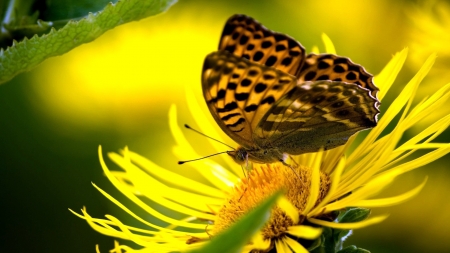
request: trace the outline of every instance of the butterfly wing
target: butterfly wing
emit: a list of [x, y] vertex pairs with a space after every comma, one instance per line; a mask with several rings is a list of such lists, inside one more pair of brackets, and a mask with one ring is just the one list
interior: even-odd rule
[[257, 145], [263, 148], [275, 147], [282, 152], [294, 155], [309, 152], [317, 151], [321, 148], [328, 149], [345, 144], [348, 138], [356, 132], [376, 126], [378, 111], [377, 107], [378, 101], [372, 97], [369, 90], [358, 85], [335, 81], [314, 81], [300, 84], [293, 88], [276, 102], [264, 116], [255, 130], [254, 140]]
[[296, 86], [296, 78], [273, 68], [251, 62], [246, 59], [234, 55], [226, 51], [218, 51], [207, 56], [204, 62], [202, 76], [202, 86], [204, 97], [212, 115], [221, 128], [225, 132], [234, 140], [242, 146], [249, 148], [254, 146], [252, 135], [254, 130], [263, 117], [276, 101], [277, 101], [287, 92], [291, 89]]
[[330, 54], [308, 54], [303, 65], [298, 77], [299, 82], [311, 81], [326, 80], [339, 81], [349, 83], [354, 83], [362, 87], [369, 89], [372, 97], [376, 99], [379, 89], [373, 84], [373, 76], [366, 71], [363, 67], [354, 63], [348, 58]]
[[244, 15], [234, 15], [228, 19], [224, 28], [219, 45], [219, 50], [223, 51], [227, 51], [235, 55], [266, 66], [275, 68], [283, 72], [296, 76], [299, 72], [303, 64], [305, 57], [305, 50], [299, 42], [289, 36], [279, 33], [274, 32], [266, 28], [252, 18]]

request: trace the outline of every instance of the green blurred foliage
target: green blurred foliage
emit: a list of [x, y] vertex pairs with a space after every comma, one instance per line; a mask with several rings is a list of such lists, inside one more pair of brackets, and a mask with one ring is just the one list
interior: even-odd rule
[[[10, 0], [10, 5], [4, 10], [0, 9], [0, 16], [2, 19], [0, 33], [0, 46], [5, 44], [9, 46], [0, 50], [0, 84], [8, 81], [18, 74], [32, 69], [40, 63], [50, 57], [61, 55], [82, 44], [90, 42], [94, 40], [105, 32], [115, 27], [128, 22], [135, 21], [157, 14], [165, 10], [172, 5], [175, 1], [169, 0], [123, 0], [115, 4], [109, 2], [101, 11], [93, 13], [83, 9], [88, 7], [81, 4], [73, 9], [85, 11], [86, 15], [82, 17], [77, 21], [68, 19], [64, 21], [51, 21], [45, 22], [39, 19], [39, 10], [34, 10], [30, 0]], [[62, 29], [57, 29], [60, 25]], [[20, 5], [23, 1], [25, 4]], [[11, 39], [12, 43], [8, 44]], [[16, 39], [20, 39], [18, 43]]]
[[[315, 44], [323, 51], [320, 35], [324, 32], [333, 40], [338, 54], [348, 56], [372, 73], [378, 73], [395, 52], [415, 44], [410, 33], [417, 30], [407, 15], [410, 8], [420, 8], [421, 4], [413, 1], [392, 1], [383, 0], [364, 2], [354, 0], [336, 2], [322, 1], [302, 1], [294, 4], [290, 1], [226, 1], [186, 0], [174, 5], [167, 13], [138, 22], [127, 24], [106, 33], [96, 41], [82, 46], [60, 57], [51, 59], [30, 72], [19, 75], [9, 82], [0, 86], [0, 138], [1, 142], [0, 177], [4, 223], [1, 229], [0, 252], [95, 252], [95, 244], [99, 244], [102, 253], [112, 248], [113, 240], [94, 231], [83, 221], [71, 214], [66, 208], [77, 210], [85, 205], [92, 216], [97, 217], [112, 214], [131, 226], [134, 222], [109, 202], [90, 185], [94, 182], [126, 205], [130, 204], [117, 193], [102, 175], [97, 155], [97, 146], [102, 144], [104, 152], [115, 151], [126, 146], [166, 168], [175, 170], [184, 175], [190, 175], [189, 167], [178, 166], [171, 151], [174, 141], [169, 131], [167, 115], [169, 106], [174, 103], [178, 105], [180, 124], [193, 122], [193, 117], [187, 108], [183, 89], [186, 82], [201, 98], [200, 73], [203, 57], [216, 49], [224, 21], [233, 14], [242, 13], [252, 16], [270, 29], [288, 34], [301, 42], [309, 52]], [[382, 196], [392, 196], [410, 189], [419, 184], [427, 174], [429, 182], [418, 196], [399, 206], [373, 210], [372, 215], [389, 212], [391, 216], [383, 223], [355, 231], [344, 244], [357, 246], [375, 252], [446, 252], [450, 247], [450, 204], [446, 202], [450, 176], [448, 165], [450, 158], [446, 157], [423, 168], [403, 176], [384, 192]], [[401, 89], [419, 68], [419, 63], [408, 61], [381, 109], [385, 110]], [[426, 78], [419, 96], [426, 96], [437, 87], [449, 82], [439, 71]], [[185, 133], [200, 153], [207, 155], [214, 151], [203, 138], [193, 133]], [[75, 17], [77, 13], [65, 14], [61, 11], [43, 12], [50, 16]], [[447, 130], [438, 140], [448, 142], [450, 136]], [[438, 59], [437, 64], [449, 68]], [[151, 44], [160, 38], [161, 44]], [[405, 136], [414, 136], [412, 131]]]

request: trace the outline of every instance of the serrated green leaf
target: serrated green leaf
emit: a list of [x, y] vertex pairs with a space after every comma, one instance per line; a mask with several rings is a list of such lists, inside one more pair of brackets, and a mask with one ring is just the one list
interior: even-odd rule
[[242, 247], [246, 244], [257, 231], [260, 230], [270, 217], [270, 212], [273, 206], [282, 193], [278, 192], [270, 197], [228, 229], [215, 237], [207, 244], [203, 248], [190, 251], [188, 253], [209, 253], [213, 252], [228, 253], [236, 253], [241, 252]]
[[14, 42], [13, 45], [5, 50], [0, 49], [0, 84], [5, 82], [22, 72], [29, 71], [47, 58], [61, 55], [82, 44], [90, 42], [97, 38], [105, 32], [119, 25], [129, 22], [139, 20], [143, 18], [157, 14], [169, 8], [177, 0], [122, 0], [115, 4], [109, 3], [103, 10], [93, 14], [91, 13], [84, 18], [78, 21], [70, 21], [62, 28], [58, 30], [52, 29], [50, 32], [39, 37], [35, 36], [30, 39], [25, 39], [20, 42]]
[[363, 249], [355, 247], [357, 246], [352, 245], [350, 246], [349, 246], [337, 252], [338, 253], [370, 253], [370, 251]]

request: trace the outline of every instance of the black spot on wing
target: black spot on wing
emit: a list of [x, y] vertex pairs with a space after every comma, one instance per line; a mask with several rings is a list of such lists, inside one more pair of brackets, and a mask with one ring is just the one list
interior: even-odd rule
[[247, 112], [252, 112], [257, 110], [258, 106], [259, 105], [253, 104], [248, 106], [247, 106], [243, 109]]
[[353, 96], [349, 98], [349, 102], [353, 104], [358, 104], [360, 101], [360, 97], [356, 96]]
[[321, 69], [326, 69], [330, 67], [331, 66], [327, 63], [323, 61], [321, 61], [320, 63], [319, 61], [318, 68]]
[[315, 71], [311, 71], [309, 72], [305, 75], [305, 79], [306, 81], [311, 80], [314, 78], [315, 78], [316, 74], [316, 73]]
[[329, 80], [329, 76], [327, 75], [323, 75], [319, 76], [316, 80]]
[[271, 56], [268, 58], [267, 59], [265, 65], [270, 67], [274, 65], [276, 63], [277, 59], [277, 57], [276, 57], [272, 55], [273, 56]]
[[345, 72], [345, 69], [340, 65], [335, 65], [333, 69], [333, 71], [337, 73], [341, 73]]
[[254, 89], [256, 93], [260, 93], [266, 90], [267, 86], [266, 84], [262, 83], [258, 83], [255, 87], [255, 89]]
[[236, 102], [231, 102], [227, 104], [222, 108], [217, 108], [217, 112], [219, 113], [228, 112], [237, 108], [238, 108], [238, 106]]
[[221, 117], [221, 120], [226, 121], [232, 118], [233, 117], [242, 115], [239, 113], [232, 113], [230, 114], [229, 114], [225, 116]]
[[242, 35], [239, 41], [239, 44], [244, 45], [248, 42], [249, 38], [248, 36], [244, 35]]
[[275, 102], [275, 100], [273, 96], [268, 96], [270, 97], [267, 97], [261, 101], [261, 104], [266, 104], [266, 103], [270, 105], [271, 104]]
[[284, 45], [280, 44], [275, 47], [275, 51], [277, 52], [281, 51], [286, 50], [286, 47]]
[[235, 127], [243, 123], [245, 123], [245, 119], [241, 117], [241, 118], [234, 123], [232, 124], [226, 124], [227, 127]]
[[256, 70], [253, 69], [247, 72], [249, 73], [246, 73], [250, 76], [254, 76], [258, 75], [259, 72]]
[[338, 108], [344, 105], [344, 102], [340, 101], [336, 102], [331, 105], [333, 108]]
[[302, 52], [296, 51], [289, 51], [289, 55], [295, 57], [295, 56], [299, 56], [301, 53]]
[[292, 59], [294, 58], [291, 57], [287, 57], [283, 59], [281, 63], [282, 65], [287, 66], [291, 64], [292, 63]]
[[334, 60], [334, 65], [342, 64], [342, 63], [346, 64], [348, 63], [347, 59], [343, 58], [338, 58]]
[[263, 41], [261, 45], [262, 48], [268, 48], [272, 46], [272, 42], [268, 41]]
[[347, 79], [350, 80], [355, 80], [357, 77], [355, 73], [353, 72], [349, 72], [346, 76]]
[[238, 101], [244, 101], [248, 99], [249, 95], [249, 93], [235, 93], [235, 99]]
[[263, 77], [263, 79], [267, 80], [271, 80], [275, 78], [275, 76], [268, 74], [264, 74]]
[[220, 89], [217, 94], [217, 95], [216, 99], [219, 100], [224, 98], [226, 94], [226, 90], [224, 89]]
[[257, 62], [262, 59], [264, 55], [263, 52], [259, 51], [258, 51], [254, 54], [253, 59], [253, 60]]
[[226, 46], [224, 50], [230, 52], [230, 53], [234, 53], [234, 52], [236, 49], [236, 45], [229, 45], [227, 46]]
[[237, 88], [237, 84], [233, 82], [229, 82], [227, 85], [227, 89], [231, 90], [235, 90]]
[[252, 81], [249, 79], [246, 78], [241, 81], [241, 85], [244, 87], [246, 87], [250, 85], [251, 85]]

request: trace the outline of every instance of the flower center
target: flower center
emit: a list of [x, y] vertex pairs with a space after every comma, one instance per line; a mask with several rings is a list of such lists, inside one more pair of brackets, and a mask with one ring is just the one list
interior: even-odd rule
[[[242, 216], [254, 208], [265, 199], [280, 189], [284, 189], [286, 198], [296, 207], [297, 211], [295, 215], [299, 215], [304, 209], [310, 194], [311, 176], [311, 170], [302, 166], [295, 168], [288, 167], [279, 163], [274, 164], [256, 165], [249, 174], [249, 178], [244, 178], [240, 183], [233, 188], [220, 211], [219, 209], [212, 234], [215, 234], [227, 228], [238, 220]], [[282, 237], [290, 226], [296, 225], [289, 216], [285, 211], [278, 207], [274, 207], [270, 218], [268, 222], [261, 231], [264, 239], [276, 239]], [[320, 192], [316, 204], [320, 202], [325, 196], [328, 191], [329, 187], [331, 181], [327, 175], [321, 172], [320, 179]], [[300, 217], [299, 224], [304, 221], [304, 217]]]

